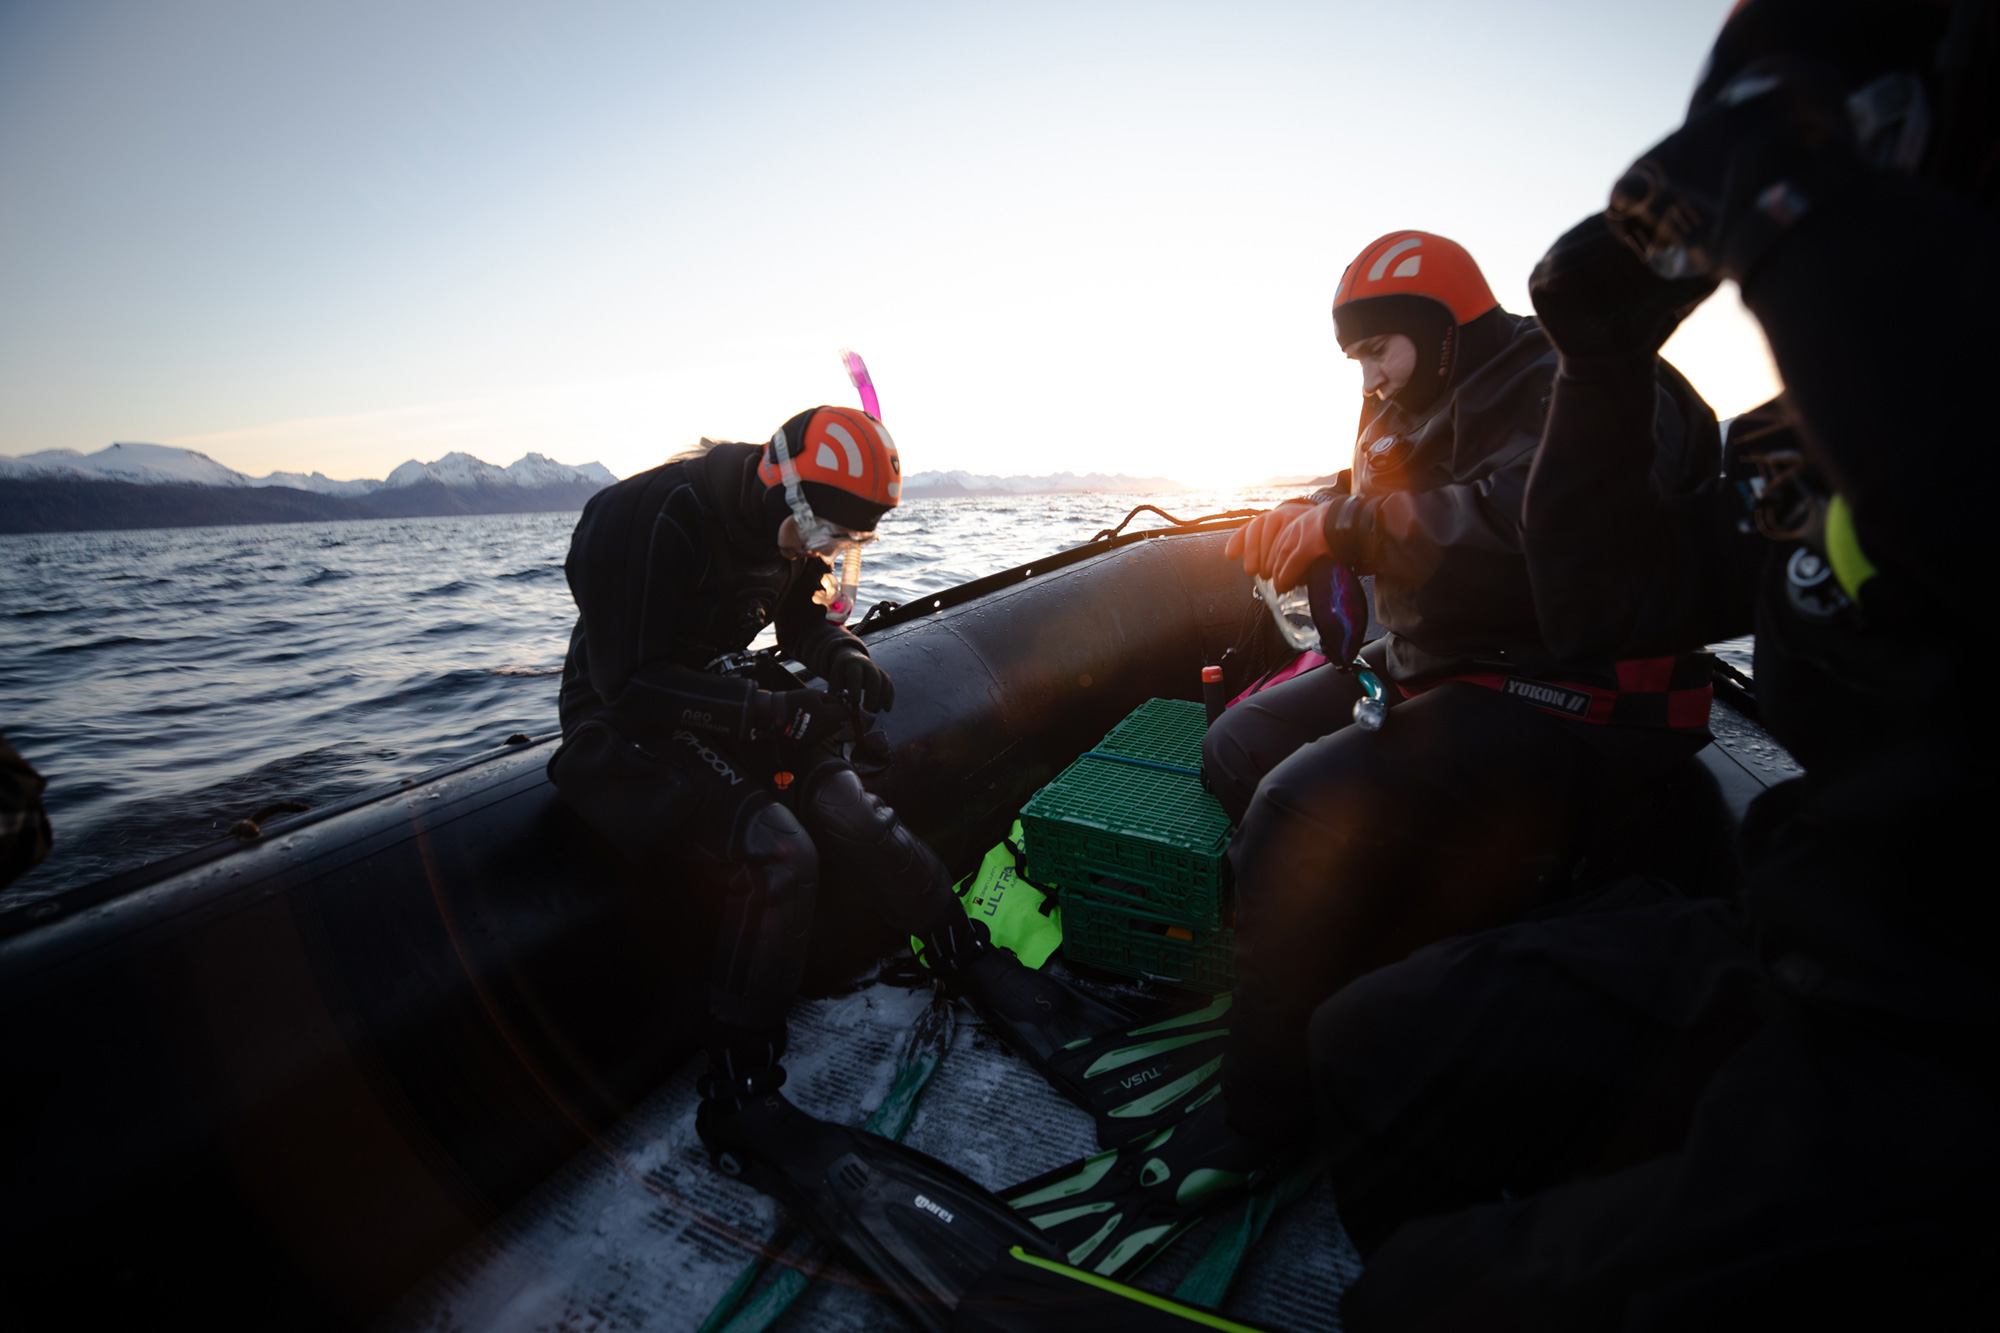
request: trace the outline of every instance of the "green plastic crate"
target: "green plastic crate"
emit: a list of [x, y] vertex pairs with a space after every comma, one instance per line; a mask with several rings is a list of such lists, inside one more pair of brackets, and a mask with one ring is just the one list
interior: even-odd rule
[[1140, 705], [1094, 747], [1094, 753], [1127, 757], [1177, 767], [1198, 773], [1201, 765], [1201, 748], [1207, 725], [1205, 706], [1196, 702], [1155, 698]]
[[1020, 812], [1031, 880], [1154, 911], [1185, 925], [1210, 928], [1220, 925], [1230, 875], [1224, 854], [1231, 826], [1220, 806], [1192, 775], [1086, 754], [1035, 795]]
[[[1212, 993], [1231, 990], [1233, 981], [1233, 930], [1224, 926], [1204, 929], [1182, 926], [1160, 915], [1065, 890], [1061, 898], [1066, 959], [1128, 976], [1142, 977]], [[1182, 940], [1169, 931], [1177, 931], [1190, 937]]]

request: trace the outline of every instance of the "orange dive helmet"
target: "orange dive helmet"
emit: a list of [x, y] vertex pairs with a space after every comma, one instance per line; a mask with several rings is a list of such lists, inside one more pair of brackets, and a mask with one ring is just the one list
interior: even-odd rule
[[[802, 531], [817, 523], [855, 535], [871, 533], [884, 513], [899, 504], [901, 485], [900, 462], [893, 439], [879, 421], [858, 408], [823, 406], [799, 413], [779, 429], [766, 446], [757, 473], [766, 486], [783, 487]], [[807, 545], [816, 549], [821, 544], [808, 540]]]
[[1346, 269], [1337, 288], [1332, 311], [1338, 341], [1344, 350], [1378, 334], [1395, 333], [1409, 337], [1418, 352], [1417, 368], [1395, 399], [1406, 412], [1420, 413], [1436, 402], [1452, 379], [1462, 328], [1499, 307], [1476, 262], [1462, 246], [1439, 235], [1402, 229], [1372, 241]]
[[[1389, 233], [1369, 244], [1344, 272], [1334, 298], [1333, 307], [1338, 327], [1344, 307], [1389, 295], [1423, 296], [1446, 307], [1454, 323], [1465, 324], [1499, 305], [1475, 261], [1463, 247], [1446, 238], [1421, 231], [1406, 230]], [[1342, 343], [1354, 341], [1343, 333]]]

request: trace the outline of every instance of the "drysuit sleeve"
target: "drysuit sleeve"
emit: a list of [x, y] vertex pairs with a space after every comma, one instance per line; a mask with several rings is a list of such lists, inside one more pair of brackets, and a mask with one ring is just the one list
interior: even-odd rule
[[1522, 511], [1522, 539], [1539, 623], [1548, 646], [1564, 661], [1596, 661], [1679, 652], [1750, 632], [1757, 581], [1767, 543], [1754, 532], [1733, 481], [1722, 475], [1712, 413], [1673, 368], [1655, 357], [1599, 363], [1567, 361], [1556, 382], [1548, 421], [1530, 474]]
[[654, 664], [636, 673], [615, 705], [617, 712], [644, 730], [663, 727], [741, 742], [749, 739], [759, 719], [761, 692], [751, 680], [736, 676], [713, 674], [674, 664]]
[[1850, 504], [1855, 531], [1870, 562], [1943, 614], [1985, 637], [1994, 634], [1992, 618], [1972, 612], [1991, 603], [1992, 508], [2000, 471], [2000, 418], [1991, 405], [1994, 370], [2000, 356], [2000, 222], [1926, 181], [1879, 177], [1861, 184], [1822, 216], [1803, 221], [1750, 276], [1743, 297], [1766, 335], [1808, 456]]
[[780, 605], [774, 619], [778, 643], [782, 650], [818, 677], [827, 680], [834, 658], [847, 651], [867, 652], [861, 640], [844, 628], [829, 621], [824, 606], [812, 600], [831, 568], [823, 561], [815, 558], [809, 562]]

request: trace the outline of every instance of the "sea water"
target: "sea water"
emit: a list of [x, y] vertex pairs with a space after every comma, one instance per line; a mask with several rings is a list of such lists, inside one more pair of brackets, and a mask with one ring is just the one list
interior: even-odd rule
[[[575, 613], [562, 568], [576, 514], [538, 514], [0, 536], [0, 731], [46, 776], [56, 852], [6, 893], [37, 897], [217, 839], [236, 821], [280, 800], [320, 806], [491, 748], [517, 733], [540, 735], [557, 729], [556, 689]], [[1255, 490], [1147, 496], [1075, 495], [914, 500], [891, 513], [864, 559], [859, 605], [910, 600], [1083, 542], [1146, 502], [1185, 518], [1273, 502], [1284, 492]]]

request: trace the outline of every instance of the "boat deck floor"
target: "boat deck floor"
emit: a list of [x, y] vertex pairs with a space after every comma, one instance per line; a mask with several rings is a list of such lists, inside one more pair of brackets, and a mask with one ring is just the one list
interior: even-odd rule
[[[692, 1330], [780, 1223], [775, 1203], [713, 1170], [694, 1131], [694, 1064], [672, 1078], [382, 1316], [381, 1333], [463, 1330]], [[962, 1003], [951, 1050], [924, 1091], [906, 1141], [990, 1187], [1003, 1187], [1095, 1151], [1091, 1120], [1055, 1094], [1032, 1068], [1003, 1049]], [[902, 1040], [930, 994], [877, 981], [840, 998], [799, 1001], [793, 1010], [786, 1094], [812, 1114], [858, 1125], [887, 1093]], [[1325, 1180], [1277, 1218], [1241, 1269], [1224, 1312], [1258, 1323], [1290, 1330], [1338, 1330], [1338, 1296], [1360, 1271], [1360, 1259], [1341, 1227]], [[875, 1333], [907, 1322], [848, 1269], [836, 1265], [825, 1272], [774, 1327]], [[1169, 1293], [1223, 1223], [1218, 1217], [1192, 1231], [1136, 1280], [1140, 1287]]]
[[[690, 1064], [390, 1309], [377, 1323], [381, 1333], [462, 1330], [693, 1330], [779, 1224], [776, 1204], [713, 1170], [693, 1130], [695, 1068]], [[992, 1188], [1004, 1187], [1094, 1151], [1091, 1119], [1057, 1096], [1031, 1068], [1004, 1050], [966, 1006], [959, 1005], [953, 1046], [922, 1096], [906, 1141]], [[930, 993], [878, 980], [840, 998], [798, 1001], [793, 1012], [787, 1095], [812, 1114], [859, 1125], [889, 1089], [898, 1049]], [[1360, 1272], [1361, 1260], [1341, 1227], [1325, 1180], [1278, 1218], [1244, 1263], [1224, 1309], [1226, 1314], [1289, 1331], [1338, 1330], [1338, 1297]], [[1756, 722], [1720, 706], [1711, 720], [1716, 742], [1700, 756], [1736, 819], [1757, 794], [1800, 771], [1796, 763]], [[907, 1322], [851, 1272], [835, 1264], [780, 1320], [776, 1328], [879, 1333]], [[1217, 1218], [1194, 1230], [1135, 1280], [1143, 1288], [1169, 1293], [1223, 1223]]]

